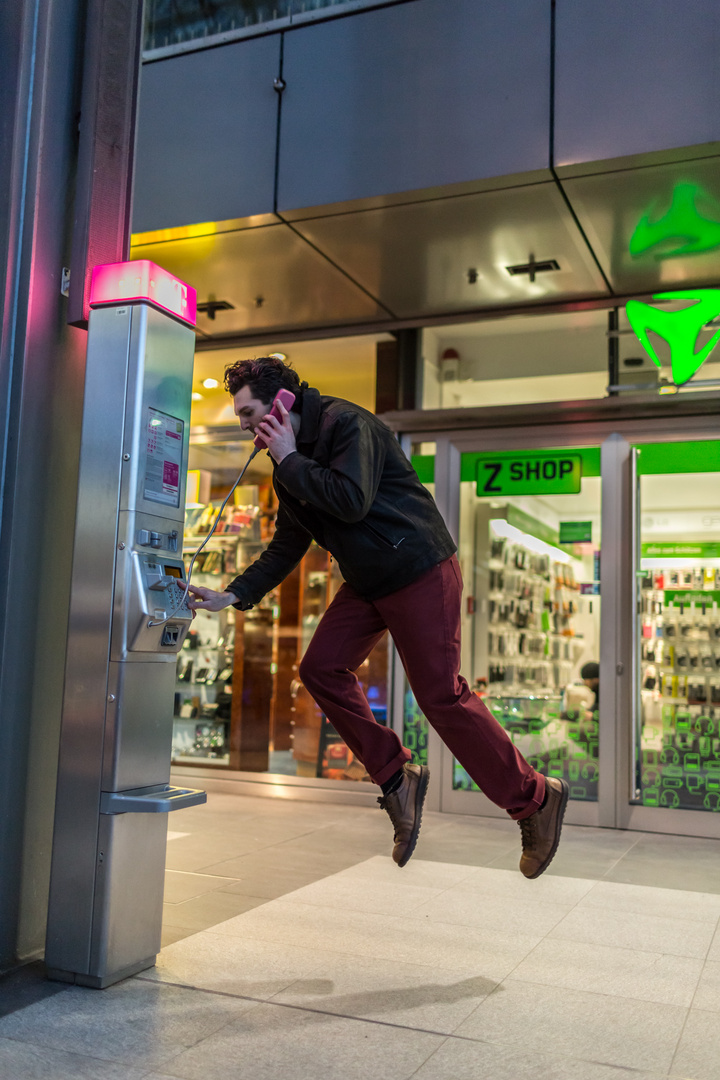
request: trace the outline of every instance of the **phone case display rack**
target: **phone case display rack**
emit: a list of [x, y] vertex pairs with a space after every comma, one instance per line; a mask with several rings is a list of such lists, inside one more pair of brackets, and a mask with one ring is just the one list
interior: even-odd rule
[[645, 805], [720, 811], [720, 568], [699, 565], [683, 569], [671, 568], [647, 570], [641, 581], [640, 620], [641, 714], [642, 724], [636, 771], [636, 799]]
[[576, 639], [574, 620], [582, 602], [572, 563], [551, 562], [550, 556], [530, 551], [519, 542], [493, 537], [490, 544], [488, 609], [488, 689], [491, 694], [559, 693], [570, 680], [573, 667], [585, 647], [583, 642]]
[[[298, 634], [296, 652], [293, 658], [291, 690], [291, 731], [292, 755], [297, 776], [358, 781], [371, 780], [363, 765], [343, 741], [297, 677], [299, 661], [311, 639], [319, 622], [343, 580], [336, 564], [326, 552], [313, 543], [298, 569], [297, 616]], [[385, 725], [387, 721], [388, 640], [384, 636], [373, 649], [356, 673], [371, 710], [378, 723]], [[292, 575], [283, 588], [293, 588]]]
[[[277, 772], [293, 775], [358, 780], [367, 777], [364, 769], [332, 728], [298, 678], [299, 661], [342, 578], [327, 552], [313, 544], [298, 566], [279, 587], [245, 613], [230, 607], [220, 612], [198, 611], [178, 659], [173, 740], [173, 762], [177, 765], [202, 764], [254, 772]], [[252, 504], [227, 507], [217, 529], [196, 562], [193, 583], [220, 591], [262, 552], [272, 533], [271, 514], [260, 513], [258, 488], [247, 487], [238, 491], [255, 498]], [[387, 642], [378, 645], [358, 673], [378, 722], [386, 723]], [[217, 511], [210, 505], [187, 510], [184, 545], [187, 564], [205, 539]]]
[[[475, 653], [476, 690], [526, 758], [544, 775], [562, 777], [569, 783], [571, 798], [586, 801], [598, 800], [598, 714], [585, 708], [568, 709], [563, 693], [588, 645], [578, 629], [579, 617], [593, 614], [591, 605], [596, 598], [582, 595], [574, 568], [585, 570], [584, 563], [554, 561], [549, 554], [535, 551], [518, 540], [495, 535], [483, 506], [476, 517], [476, 566], [487, 566], [487, 575], [476, 575], [476, 589], [480, 597], [487, 588], [487, 620], [476, 611], [475, 632], [487, 636], [487, 653], [483, 652], [482, 640]], [[454, 789], [478, 790], [458, 761], [454, 761], [453, 784]], [[583, 587], [595, 588], [594, 581]], [[597, 575], [593, 558], [593, 576]]]
[[[231, 762], [230, 746], [231, 708], [235, 667], [235, 610], [231, 608], [219, 612], [199, 611], [178, 657], [172, 751], [174, 764], [203, 762], [228, 766]], [[227, 506], [214, 535], [196, 561], [192, 583], [220, 591], [262, 548], [259, 505]], [[211, 505], [189, 509], [186, 513], [186, 530], [184, 540], [184, 555], [187, 566], [209, 531], [217, 509]]]

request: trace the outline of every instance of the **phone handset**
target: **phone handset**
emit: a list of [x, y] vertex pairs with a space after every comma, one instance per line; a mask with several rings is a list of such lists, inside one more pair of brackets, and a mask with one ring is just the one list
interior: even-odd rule
[[[286, 409], [289, 412], [295, 400], [295, 395], [287, 389], [280, 389], [274, 399], [269, 414], [282, 422], [282, 417], [277, 405], [279, 401]], [[254, 440], [255, 447], [259, 449], [267, 449], [267, 444], [262, 435], [258, 434]]]

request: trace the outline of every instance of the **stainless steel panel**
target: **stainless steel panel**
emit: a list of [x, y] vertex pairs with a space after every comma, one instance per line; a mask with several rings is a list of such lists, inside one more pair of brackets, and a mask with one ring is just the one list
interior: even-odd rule
[[106, 791], [118, 791], [165, 783], [169, 781], [172, 734], [173, 699], [175, 684], [175, 665], [162, 663], [111, 662], [109, 666], [108, 691], [116, 699], [108, 704], [105, 742], [102, 771], [102, 788]]
[[[512, 189], [297, 222], [294, 226], [399, 317], [537, 302], [607, 294], [607, 290], [577, 226], [553, 182]], [[533, 283], [527, 275], [511, 277], [505, 267], [527, 261], [532, 253], [536, 259], [557, 259], [561, 270], [537, 275]], [[477, 282], [471, 283], [467, 277], [469, 268], [477, 271]]]
[[272, 86], [280, 65], [280, 34], [143, 65], [141, 80], [134, 194], [133, 231], [151, 230], [197, 222], [218, 221], [273, 211], [278, 95]]
[[120, 814], [100, 816], [97, 852], [98, 872], [92, 934], [92, 948], [88, 974], [97, 977], [120, 972], [147, 959], [147, 967], [152, 965], [160, 948], [167, 826], [167, 815]]
[[555, 164], [597, 160], [713, 141], [720, 138], [720, 66], [717, 61], [720, 30], [720, 5], [714, 0], [609, 0], [558, 0], [556, 19], [555, 128]]
[[218, 312], [214, 321], [201, 313], [198, 317], [198, 328], [205, 333], [237, 332], [294, 326], [342, 324], [347, 321], [370, 321], [386, 314], [379, 305], [340, 270], [306, 243], [289, 227], [283, 224], [162, 243], [136, 246], [132, 253], [134, 258], [149, 258], [197, 288], [199, 302], [213, 297], [229, 301], [235, 309]]
[[[716, 285], [718, 277], [718, 253], [720, 249], [720, 155], [642, 168], [620, 169], [607, 173], [562, 179], [562, 184], [589, 240], [614, 289], [621, 294], [649, 292], [700, 285]], [[678, 254], [671, 253], [684, 246], [683, 229], [690, 228], [686, 240], [693, 235], [693, 213], [684, 214], [679, 229], [670, 215], [665, 231], [656, 225], [669, 214], [676, 192], [697, 210], [696, 235], [716, 234], [716, 243], [711, 236], [704, 242], [712, 246], [695, 245], [697, 249]], [[630, 254], [630, 241], [642, 220], [649, 220], [648, 240], [657, 234], [658, 242], [641, 253]], [[664, 231], [666, 240], [659, 239]]]
[[530, 185], [554, 179], [549, 165], [545, 167], [502, 176], [476, 178], [469, 181], [389, 192], [376, 196], [282, 210], [282, 221], [293, 222], [309, 218], [323, 217], [372, 209], [379, 209], [422, 202]]
[[87, 356], [84, 412], [82, 426], [78, 496], [61, 739], [59, 757], [46, 958], [49, 967], [65, 969], [73, 963], [88, 970], [96, 860], [97, 812], [100, 794], [108, 656], [113, 585], [128, 348], [131, 322], [130, 307], [120, 314], [105, 310], [91, 311]]
[[[195, 335], [191, 328], [145, 304], [132, 307], [132, 314], [124, 443], [123, 450], [130, 460], [123, 462], [120, 510], [136, 509], [167, 520], [182, 533], [184, 510], [191, 400], [189, 391], [192, 383]], [[150, 408], [176, 418], [184, 425], [182, 454], [179, 464], [178, 506], [167, 505], [144, 498], [144, 481], [147, 457], [148, 417]]]
[[[175, 526], [179, 550], [165, 555], [180, 564], [194, 338], [193, 330], [143, 304], [94, 309], [90, 318], [71, 605], [51, 881], [46, 962], [51, 971], [102, 985], [152, 962], [159, 946], [166, 819], [138, 826], [136, 815], [100, 818], [101, 781], [108, 787], [133, 788], [165, 784], [169, 776], [175, 655], [138, 653], [131, 663], [109, 663], [110, 647], [125, 656], [129, 576], [121, 565], [136, 544], [136, 526], [145, 524], [166, 536]], [[185, 425], [181, 449], [177, 455], [177, 507], [145, 499], [144, 479], [150, 405], [177, 418]], [[111, 630], [111, 614], [118, 616], [120, 639]]]
[[550, 15], [547, 0], [505, 0], [500, 4], [480, 4], [475, 0], [418, 0], [286, 33], [282, 74], [288, 86], [283, 95], [280, 138], [278, 202], [280, 211], [547, 167], [549, 157]]

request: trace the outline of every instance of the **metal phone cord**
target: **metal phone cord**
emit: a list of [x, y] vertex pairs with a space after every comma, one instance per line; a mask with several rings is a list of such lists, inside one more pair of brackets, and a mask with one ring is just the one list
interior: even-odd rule
[[193, 570], [196, 559], [212, 536], [218, 524], [227, 503], [242, 479], [250, 463], [259, 452], [261, 448], [254, 448], [242, 470], [219, 509], [212, 527], [202, 544], [193, 555], [188, 571], [185, 589], [181, 599], [171, 613], [161, 620], [149, 620], [147, 626], [152, 627], [163, 625], [173, 618], [184, 604], [188, 594]]

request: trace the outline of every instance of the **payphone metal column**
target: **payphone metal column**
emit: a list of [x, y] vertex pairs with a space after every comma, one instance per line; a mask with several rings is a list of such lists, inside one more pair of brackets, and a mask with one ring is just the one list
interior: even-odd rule
[[50, 978], [102, 988], [154, 964], [160, 943], [168, 811], [207, 801], [204, 792], [169, 786], [176, 660], [193, 616], [183, 597], [185, 581], [182, 546], [194, 351], [195, 291], [148, 260], [100, 267], [93, 270], [77, 507], [45, 961]]

